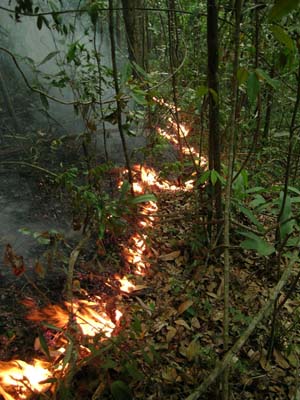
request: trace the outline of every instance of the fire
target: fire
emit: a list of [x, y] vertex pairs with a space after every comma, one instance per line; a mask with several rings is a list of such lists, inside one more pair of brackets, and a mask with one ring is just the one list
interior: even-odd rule
[[[65, 302], [62, 306], [53, 304], [43, 308], [39, 309], [28, 303], [31, 311], [27, 318], [32, 321], [44, 321], [55, 326], [63, 331], [73, 324], [78, 326], [78, 333], [90, 337], [100, 334], [107, 338], [111, 337], [120, 326], [119, 322], [122, 317], [122, 312], [117, 309], [111, 309], [111, 305], [105, 303], [100, 296], [95, 296], [94, 301], [74, 298], [72, 304]], [[43, 393], [51, 388], [51, 383], [42, 383], [53, 376], [50, 371], [51, 363], [35, 359], [29, 364], [21, 360], [4, 362], [0, 361], [0, 395], [6, 400], [26, 399], [33, 393]], [[140, 232], [132, 234], [128, 241], [128, 246], [123, 248], [123, 256], [133, 269], [134, 274], [145, 275], [149, 266], [148, 258], [150, 253], [148, 242], [149, 238], [144, 231], [149, 228], [153, 228], [158, 208], [156, 202], [150, 201], [139, 205], [139, 222]], [[187, 181], [180, 186], [161, 178], [155, 169], [149, 167], [134, 165], [132, 169], [134, 178], [133, 189], [136, 194], [144, 194], [147, 188], [153, 190], [172, 191], [193, 190], [194, 180]], [[183, 155], [192, 155], [201, 167], [205, 167], [208, 163], [204, 157], [200, 158], [196, 148], [189, 146], [186, 140], [190, 132], [189, 126], [182, 123], [178, 124], [174, 119], [169, 118], [169, 131], [157, 128], [157, 132], [171, 143], [178, 147], [181, 140], [187, 145], [180, 145]], [[127, 293], [136, 290], [136, 286], [124, 276], [115, 275], [114, 278], [119, 281], [121, 291]], [[65, 352], [67, 339], [61, 337], [56, 350], [54, 341], [49, 344], [51, 357], [58, 353], [61, 355]], [[181, 110], [161, 99], [153, 98], [156, 102], [170, 110], [173, 114]], [[121, 187], [127, 169], [118, 168], [111, 172], [120, 178], [119, 187]], [[88, 348], [81, 345], [82, 350], [81, 358], [86, 357], [89, 352]], [[11, 395], [12, 390], [17, 398]], [[176, 134], [179, 126], [179, 135]]]
[[119, 275], [115, 275], [115, 279], [117, 279], [120, 283], [121, 284], [120, 289], [122, 291], [128, 293], [132, 292], [135, 288], [135, 285], [131, 282], [125, 277], [121, 278]]
[[[92, 337], [102, 332], [107, 337], [111, 337], [116, 326], [116, 325], [107, 314], [105, 311], [105, 305], [107, 304], [101, 302], [101, 298], [97, 297], [97, 301], [78, 300], [73, 302], [72, 304], [65, 302], [65, 309], [57, 305], [49, 305], [40, 310], [35, 309], [26, 317], [32, 321], [46, 321], [49, 323], [54, 325], [59, 328], [66, 328], [70, 320], [70, 314], [73, 314], [72, 322], [76, 323], [79, 327], [83, 335]], [[118, 321], [122, 315], [121, 311], [117, 310], [115, 312], [115, 320]]]
[[50, 370], [50, 364], [46, 362], [36, 359], [34, 359], [32, 364], [29, 364], [21, 360], [17, 360], [5, 362], [0, 362], [0, 390], [2, 386], [0, 393], [4, 398], [6, 400], [15, 399], [6, 391], [13, 386], [18, 393], [18, 399], [26, 399], [30, 393], [30, 392], [39, 393], [47, 391], [50, 387], [50, 383], [41, 383], [44, 381], [52, 377]]
[[147, 251], [147, 247], [146, 242], [147, 236], [145, 235], [142, 236], [138, 234], [133, 234], [129, 240], [130, 247], [123, 250], [123, 255], [126, 260], [129, 264], [133, 265], [135, 269], [134, 273], [138, 275], [144, 275], [147, 269], [148, 264], [146, 260], [145, 261], [145, 256]]

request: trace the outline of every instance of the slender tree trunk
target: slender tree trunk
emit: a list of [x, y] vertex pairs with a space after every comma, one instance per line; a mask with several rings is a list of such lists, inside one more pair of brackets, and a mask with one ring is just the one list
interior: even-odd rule
[[[144, 0], [122, 0], [123, 10], [123, 15], [125, 24], [128, 48], [129, 60], [134, 64], [135, 63], [147, 71], [147, 39], [145, 26], [146, 24], [145, 11], [141, 9], [144, 7]], [[137, 78], [139, 75], [138, 71], [134, 67], [135, 75]]]
[[[268, 90], [266, 100], [266, 112], [264, 126], [263, 137], [265, 142], [268, 142], [271, 119], [272, 106], [273, 102], [273, 97], [274, 93], [273, 88], [269, 87]], [[270, 73], [270, 77], [273, 78], [274, 76], [275, 69], [275, 65], [273, 63]]]
[[131, 188], [132, 194], [134, 194], [133, 189], [133, 179], [132, 174], [128, 152], [127, 147], [125, 136], [122, 123], [122, 108], [120, 98], [120, 94], [117, 69], [116, 56], [115, 43], [114, 30], [113, 5], [113, 0], [109, 0], [109, 29], [111, 45], [111, 58], [112, 62], [113, 78], [116, 96], [117, 110], [117, 119], [118, 127], [121, 139], [126, 165], [128, 172], [128, 178]]
[[[236, 0], [235, 9], [235, 25], [233, 41], [234, 45], [233, 75], [232, 78], [232, 99], [231, 114], [229, 126], [228, 172], [226, 187], [224, 218], [224, 352], [228, 351], [229, 347], [229, 318], [230, 296], [230, 222], [231, 200], [231, 192], [233, 175], [234, 153], [234, 148], [236, 125], [237, 94], [238, 90], [237, 72], [238, 72], [240, 48], [240, 22], [241, 16], [242, 0]], [[224, 371], [223, 380], [223, 400], [229, 400], [229, 369]]]
[[[220, 149], [219, 109], [219, 85], [218, 72], [219, 68], [218, 19], [218, 9], [216, 0], [207, 0], [207, 36], [208, 58], [208, 87], [210, 91], [209, 94], [209, 169], [217, 171], [220, 175], [221, 172]], [[218, 180], [214, 187], [210, 182], [211, 211], [208, 222], [211, 222], [215, 215], [218, 220], [222, 218], [223, 214], [222, 205], [222, 194], [220, 181]]]
[[[180, 126], [180, 121], [178, 109], [177, 88], [177, 84], [176, 73], [175, 71], [178, 64], [176, 53], [176, 35], [175, 30], [176, 32], [175, 17], [175, 0], [167, 0], [167, 7], [169, 7], [168, 16], [168, 34], [169, 56], [169, 60], [170, 70], [172, 82], [172, 91], [174, 107], [175, 107], [174, 115], [176, 123], [176, 130], [177, 138], [179, 146], [179, 159], [182, 163], [183, 158], [182, 145]], [[179, 181], [181, 178], [179, 176]]]

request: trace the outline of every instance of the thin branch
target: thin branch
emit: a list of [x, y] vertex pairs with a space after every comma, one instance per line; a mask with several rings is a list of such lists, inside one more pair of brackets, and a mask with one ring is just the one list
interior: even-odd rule
[[[27, 16], [34, 17], [51, 15], [55, 14], [56, 15], [60, 15], [74, 13], [86, 13], [90, 11], [90, 10], [86, 8], [80, 9], [73, 9], [57, 11], [48, 11], [36, 13], [24, 12], [17, 12], [17, 15]], [[171, 10], [167, 8], [161, 8], [141, 7], [134, 7], [134, 10], [142, 11], [165, 12], [173, 11], [179, 14], [188, 15], [193, 15], [193, 13], [189, 11], [180, 10], [176, 9], [175, 10]], [[15, 15], [16, 11], [14, 9], [10, 9], [6, 7], [0, 5], [0, 9], [1, 9], [7, 12], [14, 13]], [[132, 10], [132, 8], [116, 7], [111, 10], [115, 11]], [[109, 8], [97, 8], [98, 12], [105, 11], [109, 11]], [[205, 16], [205, 13], [198, 13], [199, 16]]]
[[[30, 90], [46, 97], [51, 100], [64, 105], [88, 105], [96, 103], [100, 103], [94, 99], [89, 100], [84, 102], [79, 100], [69, 102], [55, 97], [31, 85], [22, 69], [19, 64], [14, 54], [9, 50], [3, 47], [0, 47], [0, 51], [2, 51], [8, 54], [12, 59], [16, 67], [20, 73], [26, 85]], [[111, 103], [117, 101], [115, 100], [109, 100], [104, 102], [101, 104], [106, 104]]]
[[37, 165], [22, 161], [2, 161], [4, 162], [0, 162], [0, 166], [3, 165], [15, 165], [28, 166], [28, 167], [36, 169], [49, 175], [54, 178], [57, 178], [58, 176], [57, 174], [49, 170], [44, 168]]

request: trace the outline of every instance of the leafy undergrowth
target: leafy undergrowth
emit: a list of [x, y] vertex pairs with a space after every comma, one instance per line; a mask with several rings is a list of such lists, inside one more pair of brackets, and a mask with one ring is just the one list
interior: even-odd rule
[[[142, 261], [146, 267], [144, 275], [133, 275], [133, 262], [125, 261], [117, 250], [130, 248], [132, 239], [129, 232], [127, 241], [115, 243], [104, 255], [98, 249], [88, 262], [84, 257], [77, 263], [75, 277], [74, 294], [79, 300], [79, 311], [88, 307], [87, 300], [94, 304], [99, 297], [105, 306], [101, 311], [112, 320], [111, 335], [98, 334], [86, 335], [68, 320], [70, 311], [63, 302], [64, 283], [59, 276], [40, 290], [52, 301], [47, 312], [48, 321], [43, 314], [45, 301], [30, 283], [22, 284], [16, 281], [1, 292], [0, 360], [24, 359], [29, 362], [32, 358], [32, 354], [47, 361], [51, 359], [52, 365], [62, 363], [65, 373], [60, 375], [58, 367], [47, 385], [56, 385], [55, 395], [50, 387], [41, 394], [27, 392], [27, 398], [86, 399], [184, 399], [206, 378], [223, 354], [222, 322], [223, 318], [223, 264], [208, 250], [201, 234], [201, 218], [195, 214], [196, 191], [171, 191], [157, 192], [158, 208], [151, 228], [147, 228], [147, 248], [143, 250]], [[299, 395], [297, 383], [299, 339], [296, 334], [299, 327], [298, 310], [299, 298], [295, 290], [293, 295], [284, 305], [279, 315], [274, 349], [268, 362], [267, 357], [270, 333], [270, 321], [263, 321], [235, 359], [230, 379], [233, 398], [252, 399], [297, 399]], [[237, 340], [268, 298], [270, 289], [277, 283], [271, 265], [251, 252], [238, 248], [233, 254], [231, 270], [231, 345]], [[121, 272], [120, 265], [124, 274], [135, 284], [135, 289], [128, 292], [123, 291], [115, 274]], [[203, 399], [219, 398], [220, 392], [218, 383], [214, 383]], [[52, 315], [49, 309], [60, 312], [61, 321], [52, 320]], [[21, 395], [10, 389], [11, 399], [22, 399]], [[117, 308], [123, 314], [120, 320], [115, 319]], [[60, 345], [66, 348], [64, 355], [59, 353]], [[132, 233], [139, 229], [138, 224], [131, 227]], [[0, 398], [9, 399], [1, 391]], [[31, 319], [23, 320], [26, 313]], [[59, 305], [54, 305], [55, 299]]]

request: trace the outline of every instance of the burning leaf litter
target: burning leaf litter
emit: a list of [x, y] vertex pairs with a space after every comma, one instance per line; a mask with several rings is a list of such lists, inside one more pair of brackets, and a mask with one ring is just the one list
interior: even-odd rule
[[[32, 301], [28, 300], [26, 305], [32, 309], [26, 318], [31, 321], [52, 325], [63, 332], [71, 323], [77, 325], [81, 335], [93, 337], [101, 333], [103, 340], [111, 337], [120, 325], [122, 313], [116, 306], [108, 307], [104, 300], [99, 296], [94, 296], [93, 300], [78, 299], [74, 298], [72, 303], [65, 302], [64, 305], [51, 304], [39, 309]], [[53, 365], [40, 359], [33, 359], [31, 364], [21, 360], [5, 361], [0, 361], [0, 394], [5, 400], [20, 399], [25, 399], [33, 393], [44, 393], [52, 387], [48, 380], [53, 377]], [[122, 256], [131, 267], [131, 274], [144, 276], [149, 273], [151, 252], [147, 243], [148, 239], [147, 231], [154, 228], [159, 205], [150, 200], [147, 204], [139, 205], [139, 212], [140, 218], [138, 222], [141, 232], [133, 234], [128, 241], [128, 246], [123, 246]], [[144, 194], [146, 190], [176, 192], [190, 191], [193, 187], [193, 180], [186, 182], [182, 185], [177, 185], [165, 179], [160, 178], [154, 168], [135, 165], [133, 168], [135, 179], [133, 186], [135, 194]], [[119, 292], [129, 293], [146, 288], [148, 285], [136, 285], [125, 276], [115, 274], [114, 279], [119, 282]], [[7, 264], [11, 266], [16, 274], [23, 273], [23, 259], [13, 253], [12, 248], [8, 245], [5, 255]], [[179, 144], [174, 135], [158, 128], [158, 133], [175, 145]], [[176, 251], [160, 256], [160, 260], [169, 261], [177, 259], [180, 255], [180, 251]], [[65, 354], [67, 343], [63, 340], [63, 347], [56, 349], [50, 349], [49, 354], [57, 357], [58, 354]], [[186, 137], [189, 132], [188, 128], [180, 124], [180, 137]], [[198, 156], [193, 146], [187, 149], [183, 147], [183, 153]], [[152, 316], [152, 308], [144, 304], [142, 300], [138, 298], [138, 303], [143, 305]], [[38, 339], [35, 343], [35, 350], [42, 350], [42, 345]], [[168, 335], [168, 341], [172, 340], [170, 335], [175, 336], [177, 331], [173, 328]], [[180, 308], [181, 312], [193, 303], [186, 302]], [[176, 128], [173, 121], [169, 120], [171, 127]], [[165, 102], [165, 106], [172, 107]], [[51, 341], [47, 344], [51, 347]], [[85, 354], [89, 354], [88, 348]], [[120, 187], [122, 182], [118, 182]]]

